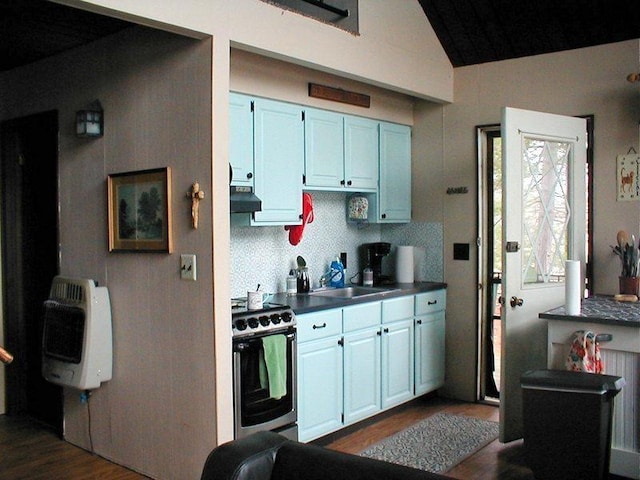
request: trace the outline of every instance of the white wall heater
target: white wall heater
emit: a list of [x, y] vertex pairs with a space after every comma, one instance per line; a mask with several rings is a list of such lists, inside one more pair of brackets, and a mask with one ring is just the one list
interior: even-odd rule
[[46, 380], [55, 384], [86, 390], [98, 388], [102, 382], [110, 380], [112, 376], [112, 325], [109, 295], [106, 287], [98, 287], [94, 281], [89, 279], [76, 279], [57, 276], [53, 279], [49, 299], [44, 302], [44, 315], [42, 373]]

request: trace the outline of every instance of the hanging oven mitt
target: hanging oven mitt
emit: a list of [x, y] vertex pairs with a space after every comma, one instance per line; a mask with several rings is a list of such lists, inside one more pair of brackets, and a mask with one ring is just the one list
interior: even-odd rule
[[302, 238], [305, 227], [307, 223], [312, 223], [314, 219], [313, 204], [311, 194], [305, 192], [303, 195], [303, 204], [302, 225], [288, 225], [283, 228], [289, 231], [289, 241], [291, 245], [298, 245]]
[[596, 334], [591, 331], [575, 331], [573, 341], [566, 362], [567, 369], [573, 371], [579, 371], [599, 374], [604, 373], [604, 366], [601, 358], [599, 345], [596, 340]]

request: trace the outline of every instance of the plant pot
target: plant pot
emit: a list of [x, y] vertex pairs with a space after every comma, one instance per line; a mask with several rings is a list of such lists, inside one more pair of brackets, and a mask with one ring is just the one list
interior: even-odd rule
[[619, 276], [619, 293], [622, 294], [638, 295], [639, 293], [640, 281], [640, 277], [625, 277]]

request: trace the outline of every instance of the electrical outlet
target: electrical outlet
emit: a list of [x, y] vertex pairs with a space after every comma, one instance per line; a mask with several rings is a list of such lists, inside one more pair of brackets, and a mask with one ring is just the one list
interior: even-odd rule
[[196, 272], [196, 255], [192, 254], [180, 254], [180, 271], [181, 279], [194, 281], [197, 279]]

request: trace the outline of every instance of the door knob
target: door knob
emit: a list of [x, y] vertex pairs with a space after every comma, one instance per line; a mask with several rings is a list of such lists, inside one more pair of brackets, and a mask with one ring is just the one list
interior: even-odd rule
[[524, 303], [522, 298], [517, 298], [516, 296], [512, 296], [510, 300], [510, 304], [512, 308], [515, 308], [517, 306], [522, 306], [523, 304]]

